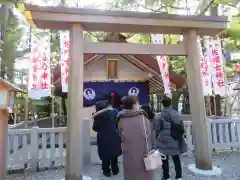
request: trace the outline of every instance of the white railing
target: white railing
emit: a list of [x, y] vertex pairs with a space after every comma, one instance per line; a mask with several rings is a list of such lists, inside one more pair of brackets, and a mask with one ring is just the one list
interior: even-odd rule
[[24, 122], [20, 122], [20, 123], [9, 125], [8, 126], [9, 129], [13, 129], [24, 124]]
[[11, 170], [31, 168], [37, 170], [40, 168], [45, 168], [53, 166], [64, 166], [65, 162], [65, 158], [66, 152], [65, 153], [66, 141], [66, 128], [42, 128], [34, 127], [30, 129], [9, 130], [8, 137], [8, 169]]
[[[30, 129], [23, 129], [9, 130], [8, 137], [8, 169], [10, 170], [23, 169], [30, 168], [34, 170], [38, 170], [40, 168], [46, 168], [50, 167], [63, 166], [65, 165], [66, 148], [66, 128], [42, 128], [34, 127]], [[208, 120], [210, 126], [209, 129], [210, 134], [209, 137], [212, 143], [212, 149], [219, 149], [240, 148], [240, 119], [216, 119], [214, 120]], [[84, 143], [84, 156], [91, 152], [92, 161], [98, 161], [97, 156], [96, 145], [92, 145], [90, 148], [90, 122], [84, 127], [85, 135], [83, 135]], [[192, 134], [192, 125], [191, 121], [185, 121], [184, 124], [186, 132], [185, 138], [188, 145], [188, 153], [192, 153], [194, 149]], [[93, 160], [94, 157], [96, 160]]]
[[225, 119], [222, 119], [218, 120], [212, 120], [211, 125], [211, 132], [212, 148], [220, 149], [233, 148], [240, 148], [240, 119], [231, 119], [233, 120]]
[[[224, 118], [226, 119], [207, 119], [208, 123], [209, 133], [209, 139], [211, 143], [211, 147], [213, 150], [220, 149], [225, 149], [240, 148], [240, 119], [230, 119]], [[186, 141], [188, 146], [188, 153], [192, 153], [194, 150], [194, 146], [192, 130], [192, 122], [190, 121], [185, 121], [184, 124], [186, 133], [185, 138]]]

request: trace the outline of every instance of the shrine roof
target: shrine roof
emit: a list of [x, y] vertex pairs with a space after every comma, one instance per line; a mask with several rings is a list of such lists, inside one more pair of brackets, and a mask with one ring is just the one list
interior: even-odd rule
[[7, 84], [5, 85], [9, 87], [8, 88], [16, 92], [23, 92], [25, 91], [16, 85], [17, 84], [12, 83], [9, 81], [0, 77], [0, 83], [2, 83]]
[[[133, 55], [133, 57], [137, 59], [153, 71], [157, 73], [158, 74], [157, 76], [152, 74], [153, 76], [149, 81], [151, 86], [150, 88], [150, 92], [159, 92], [159, 89], [162, 89], [162, 81], [158, 63], [154, 57], [150, 55]], [[183, 84], [185, 84], [185, 78], [182, 76], [175, 73], [171, 71], [169, 75], [170, 80], [171, 84], [172, 87], [177, 89], [182, 88]], [[53, 74], [53, 83], [58, 89], [61, 88], [61, 71], [60, 66], [58, 66], [54, 69]], [[100, 55], [94, 54], [85, 54], [84, 57], [84, 62], [87, 62], [89, 59], [94, 58], [98, 58], [96, 57]], [[138, 63], [134, 63], [133, 65], [139, 69], [144, 72], [145, 70], [142, 65]], [[130, 63], [132, 62], [130, 61], [128, 61], [128, 56], [130, 56], [132, 55], [128, 55], [126, 56], [120, 56], [122, 57], [127, 61]]]
[[25, 4], [24, 6], [25, 16], [31, 23], [39, 28], [48, 29], [70, 29], [73, 23], [81, 23], [85, 31], [94, 31], [117, 32], [128, 32], [151, 33], [161, 33], [182, 34], [184, 30], [189, 28], [193, 28], [197, 29], [198, 34], [203, 35], [215, 35], [219, 33], [223, 30], [228, 27], [229, 21], [228, 17], [222, 16], [187, 16], [171, 14], [141, 12], [112, 11], [94, 9], [72, 8], [50, 7], [40, 6]]

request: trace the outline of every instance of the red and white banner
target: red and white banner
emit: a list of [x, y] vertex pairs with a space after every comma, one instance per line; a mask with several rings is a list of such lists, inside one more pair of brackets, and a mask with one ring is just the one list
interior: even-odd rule
[[207, 47], [209, 54], [210, 59], [211, 61], [211, 65], [210, 69], [212, 73], [212, 75], [213, 89], [215, 94], [219, 94], [221, 96], [225, 96], [226, 94], [225, 79], [223, 61], [223, 57], [220, 40], [217, 36], [216, 38], [209, 38], [207, 41]]
[[28, 89], [28, 95], [29, 97], [34, 99], [38, 99], [42, 97], [51, 96], [51, 80], [50, 59], [50, 45], [49, 40], [44, 39], [40, 40], [33, 38], [32, 37], [31, 47], [31, 51], [29, 60], [30, 64], [29, 70]]
[[205, 48], [203, 54], [203, 51], [200, 39], [198, 39], [198, 52], [200, 56], [200, 70], [202, 79], [202, 83], [203, 95], [206, 96], [211, 95], [212, 93], [212, 85], [210, 69], [210, 62], [207, 49]]
[[[172, 95], [170, 85], [169, 75], [168, 68], [167, 57], [165, 56], [158, 56], [156, 57], [158, 62], [158, 63], [161, 74], [164, 87], [164, 94], [170, 97], [172, 97]], [[162, 34], [155, 34], [153, 35], [152, 36], [152, 43], [155, 44], [164, 44], [164, 38]]]
[[69, 32], [62, 32], [60, 35], [60, 40], [61, 56], [61, 62], [60, 60], [61, 68], [61, 78], [62, 88], [62, 92], [68, 92], [68, 81], [69, 67], [69, 63], [70, 59], [69, 52], [70, 47], [69, 40]]

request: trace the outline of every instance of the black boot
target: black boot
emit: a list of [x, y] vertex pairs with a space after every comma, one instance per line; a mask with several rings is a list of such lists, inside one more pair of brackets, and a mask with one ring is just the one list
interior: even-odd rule
[[110, 177], [111, 176], [110, 161], [111, 160], [102, 160], [102, 165], [103, 175], [107, 177]]
[[113, 175], [115, 176], [119, 174], [119, 170], [115, 171], [113, 171]]
[[113, 175], [118, 175], [119, 173], [118, 160], [118, 158], [116, 157], [114, 158], [112, 158], [111, 161], [111, 167]]
[[111, 172], [104, 172], [103, 170], [103, 175], [107, 177], [111, 177]]

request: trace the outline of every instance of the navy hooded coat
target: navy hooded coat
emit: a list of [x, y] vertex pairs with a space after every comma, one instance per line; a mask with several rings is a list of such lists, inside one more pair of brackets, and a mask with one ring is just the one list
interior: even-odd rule
[[117, 126], [116, 120], [117, 112], [115, 109], [111, 108], [105, 108], [93, 114], [94, 121], [93, 125], [93, 129], [96, 133], [97, 131], [97, 136], [98, 154], [101, 160], [106, 160], [120, 156], [122, 154], [121, 145], [121, 141]]

